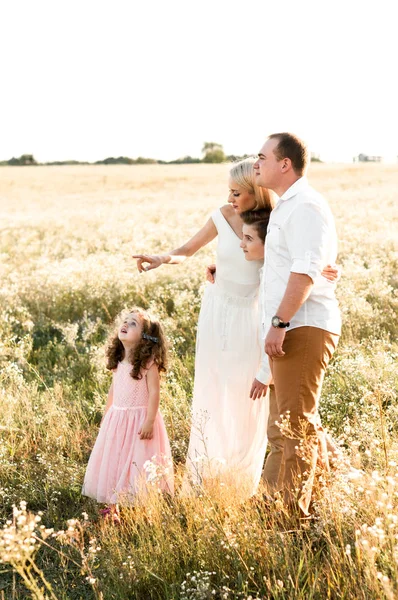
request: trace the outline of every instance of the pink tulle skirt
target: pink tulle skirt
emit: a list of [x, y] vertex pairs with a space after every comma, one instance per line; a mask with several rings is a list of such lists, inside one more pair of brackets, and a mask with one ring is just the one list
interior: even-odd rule
[[140, 491], [145, 491], [146, 486], [150, 485], [170, 494], [174, 494], [174, 484], [173, 467], [170, 446], [162, 416], [159, 411], [154, 422], [153, 436], [152, 440], [141, 440], [138, 432], [145, 420], [148, 407], [129, 408], [125, 409], [112, 406], [107, 413], [102, 423], [93, 449], [88, 464], [81, 493], [102, 503], [133, 503], [135, 495]]

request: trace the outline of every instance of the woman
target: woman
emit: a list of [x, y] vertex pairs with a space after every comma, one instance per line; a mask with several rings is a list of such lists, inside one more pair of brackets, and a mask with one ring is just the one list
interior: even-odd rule
[[204, 477], [210, 478], [229, 468], [237, 470], [249, 480], [252, 491], [258, 486], [266, 449], [267, 405], [265, 397], [270, 377], [267, 359], [261, 364], [261, 348], [258, 342], [257, 301], [261, 261], [251, 262], [246, 261], [240, 247], [242, 236], [242, 222], [239, 215], [244, 211], [262, 208], [271, 211], [272, 204], [269, 192], [254, 183], [253, 158], [234, 164], [230, 172], [228, 204], [214, 211], [204, 227], [190, 240], [170, 253], [158, 256], [136, 255], [137, 265], [140, 272], [158, 267], [162, 264], [178, 264], [209, 243], [218, 235], [217, 258], [215, 284], [207, 286], [202, 302], [198, 325], [192, 410], [192, 426], [188, 451], [187, 465], [194, 483], [201, 483]]

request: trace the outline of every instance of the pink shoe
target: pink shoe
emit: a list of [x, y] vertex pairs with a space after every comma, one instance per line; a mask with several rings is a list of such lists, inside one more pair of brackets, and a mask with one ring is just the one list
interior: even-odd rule
[[121, 521], [120, 516], [118, 512], [114, 511], [109, 507], [104, 508], [99, 511], [100, 516], [106, 520], [112, 519], [112, 524], [116, 525], [120, 525]]

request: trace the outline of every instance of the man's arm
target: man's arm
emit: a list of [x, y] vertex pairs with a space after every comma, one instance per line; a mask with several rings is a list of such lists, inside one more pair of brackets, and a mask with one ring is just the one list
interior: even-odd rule
[[[291, 272], [290, 274], [286, 290], [280, 305], [276, 314], [285, 322], [289, 322], [308, 298], [310, 294], [313, 284], [311, 277], [305, 274]], [[271, 358], [285, 355], [282, 349], [283, 342], [286, 334], [286, 329], [275, 328], [271, 326], [269, 331], [265, 340], [265, 352]]]
[[290, 321], [307, 299], [309, 296], [313, 285], [313, 281], [309, 275], [291, 272], [289, 278], [286, 290], [283, 298], [276, 314], [284, 321], [286, 322]]
[[[292, 261], [288, 283], [283, 298], [276, 314], [285, 322], [291, 320], [310, 295], [315, 280], [320, 277], [323, 268], [329, 259], [328, 255], [333, 233], [331, 229], [334, 225], [325, 209], [315, 202], [309, 201], [298, 206], [291, 214], [284, 227], [284, 234], [289, 253]], [[265, 351], [271, 358], [285, 355], [282, 346], [286, 333], [286, 329], [275, 328], [271, 326], [265, 341]]]

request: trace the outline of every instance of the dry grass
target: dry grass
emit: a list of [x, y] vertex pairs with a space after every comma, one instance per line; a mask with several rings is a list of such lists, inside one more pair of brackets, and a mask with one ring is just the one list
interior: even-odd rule
[[[228, 485], [205, 490], [196, 498], [177, 497], [170, 503], [154, 492], [138, 509], [125, 511], [122, 528], [114, 528], [97, 520], [95, 503], [79, 495], [87, 457], [96, 435], [109, 379], [103, 367], [103, 350], [110, 322], [120, 309], [136, 303], [156, 309], [164, 322], [172, 347], [172, 366], [163, 387], [162, 404], [178, 472], [182, 472], [188, 436], [195, 333], [205, 264], [212, 258], [213, 247], [182, 265], [139, 276], [130, 257], [133, 252], [167, 250], [194, 233], [214, 208], [224, 203], [227, 195], [227, 167], [214, 165], [2, 168], [0, 186], [0, 363], [1, 398], [0, 431], [0, 517], [5, 525], [0, 540], [0, 599], [41, 598], [167, 599], [248, 598], [352, 599], [395, 598], [398, 592], [398, 485], [397, 326], [398, 291], [396, 167], [385, 165], [312, 165], [309, 180], [328, 197], [334, 211], [341, 241], [339, 261], [344, 268], [339, 290], [345, 331], [324, 386], [321, 415], [355, 466], [362, 468], [366, 475], [354, 482], [336, 474], [318, 499], [318, 522], [299, 528], [282, 520], [280, 511], [265, 512], [263, 507], [243, 506]], [[12, 522], [12, 507], [24, 499], [29, 507], [17, 510]], [[40, 521], [28, 515], [43, 511]]]

